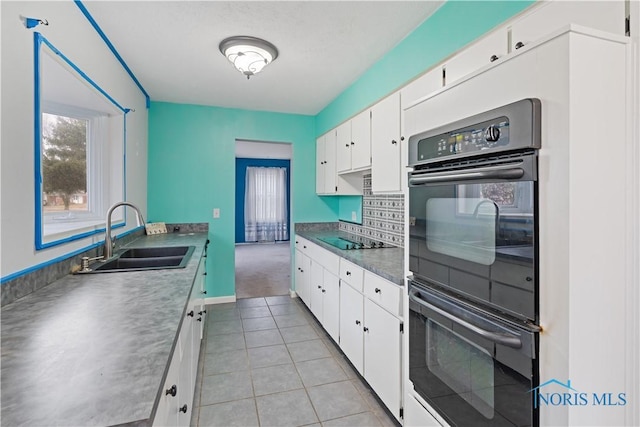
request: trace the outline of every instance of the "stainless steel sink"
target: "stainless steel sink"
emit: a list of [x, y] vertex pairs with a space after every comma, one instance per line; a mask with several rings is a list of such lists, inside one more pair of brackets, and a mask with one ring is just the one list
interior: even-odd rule
[[119, 256], [120, 259], [125, 258], [147, 258], [183, 256], [191, 249], [195, 247], [191, 246], [176, 246], [174, 247], [149, 247], [128, 249]]
[[195, 246], [175, 246], [173, 247], [157, 247], [135, 248], [127, 249], [119, 255], [112, 259], [106, 262], [97, 262], [91, 265], [88, 270], [82, 270], [77, 273], [96, 273], [119, 272], [184, 268], [188, 262], [192, 253], [195, 249]]

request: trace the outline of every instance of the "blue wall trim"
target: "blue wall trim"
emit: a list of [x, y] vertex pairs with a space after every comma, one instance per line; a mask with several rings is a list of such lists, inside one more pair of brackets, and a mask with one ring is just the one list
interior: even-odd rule
[[103, 40], [107, 46], [111, 51], [144, 95], [146, 102], [146, 108], [150, 108], [150, 97], [118, 52], [86, 8], [80, 0], [74, 0], [74, 2], [90, 23]]
[[291, 219], [290, 208], [291, 204], [290, 191], [290, 186], [291, 182], [290, 175], [290, 160], [278, 159], [236, 158], [236, 192], [235, 196], [236, 200], [235, 219], [235, 243], [244, 243], [245, 239], [244, 230], [245, 232], [244, 221], [244, 202], [246, 183], [246, 170], [248, 166], [257, 167], [282, 167], [286, 168], [287, 178], [287, 214], [289, 225], [289, 235], [291, 235]]
[[[20, 271], [5, 276], [0, 279], [0, 286], [11, 280], [38, 270], [65, 260], [84, 252], [104, 245], [104, 240], [85, 247], [39, 264], [32, 266]], [[142, 225], [126, 232], [120, 235], [119, 239], [144, 227]], [[124, 226], [124, 223], [114, 226], [114, 228]]]

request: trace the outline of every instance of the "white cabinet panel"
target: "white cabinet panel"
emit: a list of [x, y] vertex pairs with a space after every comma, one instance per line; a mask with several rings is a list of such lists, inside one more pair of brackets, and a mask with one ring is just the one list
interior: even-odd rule
[[295, 270], [295, 288], [297, 294], [305, 304], [309, 307], [311, 302], [310, 295], [310, 285], [311, 265], [310, 258], [300, 250], [296, 248], [295, 253], [296, 272]]
[[401, 109], [405, 109], [414, 103], [419, 99], [434, 92], [443, 87], [442, 72], [442, 66], [438, 65], [418, 78], [405, 86], [400, 90], [401, 96]]
[[401, 169], [400, 110], [400, 93], [396, 92], [373, 106], [371, 112], [371, 142], [372, 192], [401, 192], [401, 180], [400, 173]]
[[336, 163], [336, 131], [334, 129], [325, 135], [325, 143], [324, 172], [324, 194], [332, 194], [336, 193], [336, 180], [337, 176]]
[[323, 279], [323, 299], [322, 324], [325, 329], [334, 340], [335, 342], [339, 342], [340, 324], [340, 289], [339, 278], [335, 275], [326, 270], [325, 269]]
[[490, 34], [462, 51], [446, 62], [446, 84], [450, 84], [492, 62], [506, 55], [508, 48], [508, 34], [506, 30], [499, 30]]
[[351, 168], [351, 157], [352, 153], [351, 146], [352, 139], [351, 138], [351, 121], [347, 121], [336, 128], [336, 166], [337, 172], [349, 171]]
[[529, 13], [523, 16], [511, 25], [511, 51], [516, 50], [519, 43], [526, 45], [560, 28], [572, 23], [617, 34], [624, 35], [624, 26], [625, 6], [623, 1], [550, 1], [544, 2]]
[[323, 291], [324, 270], [322, 266], [314, 259], [311, 260], [310, 299], [310, 303], [309, 308], [317, 319], [322, 323], [322, 302], [323, 296], [322, 289]]
[[362, 292], [363, 288], [363, 283], [364, 271], [362, 268], [343, 258], [340, 258], [340, 279], [347, 283], [360, 292]]
[[402, 316], [402, 288], [390, 282], [375, 274], [365, 271], [364, 282], [364, 292], [365, 296], [375, 302], [395, 316]]
[[325, 194], [325, 164], [324, 166], [325, 156], [326, 137], [327, 136], [323, 135], [316, 140], [316, 194]]
[[404, 411], [404, 425], [408, 427], [443, 427], [432, 414], [426, 409], [412, 396], [409, 394], [405, 400]]
[[387, 312], [369, 299], [364, 298], [364, 377], [393, 414], [398, 418], [401, 400], [401, 343], [400, 320]]
[[343, 283], [340, 289], [340, 346], [342, 350], [359, 373], [363, 375], [363, 354], [364, 350], [363, 343], [363, 324], [364, 318], [363, 295], [347, 284]]
[[366, 110], [355, 116], [351, 121], [351, 133], [352, 143], [351, 147], [352, 151], [351, 156], [351, 169], [358, 170], [366, 168], [371, 166], [371, 124], [370, 111]]

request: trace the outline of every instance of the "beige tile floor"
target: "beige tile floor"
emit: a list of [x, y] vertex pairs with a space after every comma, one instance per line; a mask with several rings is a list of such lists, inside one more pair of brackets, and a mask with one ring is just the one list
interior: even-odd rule
[[207, 306], [207, 320], [200, 358], [191, 426], [400, 426], [385, 410], [371, 390], [356, 372], [336, 345], [298, 298], [292, 299], [287, 296], [239, 299], [236, 303]]

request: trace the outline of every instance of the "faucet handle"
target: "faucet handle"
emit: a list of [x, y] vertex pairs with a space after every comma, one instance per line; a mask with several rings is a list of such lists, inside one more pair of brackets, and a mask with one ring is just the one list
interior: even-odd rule
[[85, 256], [81, 258], [82, 264], [82, 265], [81, 271], [91, 271], [91, 269], [89, 267], [89, 262], [95, 260], [103, 259], [104, 257], [105, 256], [101, 256], [90, 258]]

